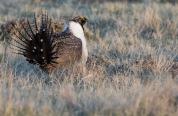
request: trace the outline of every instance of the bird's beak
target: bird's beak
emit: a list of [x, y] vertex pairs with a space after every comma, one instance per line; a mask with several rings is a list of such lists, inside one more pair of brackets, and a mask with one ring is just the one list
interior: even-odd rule
[[81, 17], [82, 21], [83, 22], [87, 22], [88, 19], [85, 17]]

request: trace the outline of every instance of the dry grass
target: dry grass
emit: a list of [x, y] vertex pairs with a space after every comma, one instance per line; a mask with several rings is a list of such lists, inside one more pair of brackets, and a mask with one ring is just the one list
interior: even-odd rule
[[[130, 4], [113, 2], [104, 2], [101, 4], [93, 2], [89, 5], [84, 3], [78, 3], [69, 1], [56, 3], [52, 2], [43, 2], [37, 0], [36, 4], [32, 4], [34, 0], [1, 0], [0, 9], [0, 22], [2, 25], [17, 18], [24, 17], [32, 17], [34, 12], [40, 13], [44, 9], [48, 11], [49, 15], [59, 21], [61, 16], [67, 18], [79, 14], [87, 16], [89, 20], [85, 29], [88, 41], [89, 59], [87, 66], [88, 70], [84, 75], [78, 66], [72, 68], [58, 71], [51, 75], [47, 75], [39, 70], [38, 66], [33, 66], [27, 63], [23, 57], [12, 54], [10, 49], [7, 50], [6, 59], [1, 61], [0, 68], [0, 114], [6, 116], [22, 116], [27, 115], [31, 116], [42, 115], [46, 116], [65, 115], [100, 115], [143, 116], [178, 116], [178, 82], [176, 78], [173, 81], [171, 71], [177, 61], [178, 47], [178, 6], [173, 6], [170, 4], [162, 4], [154, 3], [147, 6], [138, 3], [134, 4]], [[1, 47], [1, 59], [4, 59], [4, 46], [9, 47], [2, 42]], [[1, 39], [5, 40], [9, 37], [1, 32]]]

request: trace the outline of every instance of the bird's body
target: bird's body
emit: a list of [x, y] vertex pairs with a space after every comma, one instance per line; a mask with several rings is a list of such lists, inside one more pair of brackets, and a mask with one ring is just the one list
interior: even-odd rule
[[51, 68], [50, 64], [48, 68], [52, 69], [55, 68], [62, 68], [73, 65], [75, 62], [79, 62], [81, 60], [82, 56], [82, 41], [78, 38], [74, 36], [71, 32], [63, 32], [58, 34], [57, 34], [53, 36], [54, 38], [54, 42], [56, 45], [56, 47], [54, 48], [56, 52], [55, 56], [58, 57], [55, 60], [56, 63]]
[[40, 28], [39, 29], [37, 25], [35, 20], [35, 28], [32, 27], [28, 21], [28, 26], [23, 28], [25, 33], [26, 33], [26, 37], [25, 37], [20, 33], [21, 37], [18, 37], [18, 41], [16, 41], [20, 46], [17, 47], [20, 54], [26, 57], [27, 61], [31, 62], [30, 63], [39, 65], [40, 67], [48, 72], [52, 72], [54, 70], [59, 68], [63, 68], [68, 66], [72, 66], [73, 64], [77, 62], [82, 62], [80, 63], [85, 64], [87, 60], [88, 54], [86, 43], [86, 40], [84, 34], [83, 26], [86, 22], [86, 18], [80, 17], [76, 17], [70, 20], [68, 24], [66, 29], [62, 32], [58, 32], [54, 33], [53, 32], [50, 21], [49, 21], [47, 16], [45, 15], [46, 16], [42, 16]]

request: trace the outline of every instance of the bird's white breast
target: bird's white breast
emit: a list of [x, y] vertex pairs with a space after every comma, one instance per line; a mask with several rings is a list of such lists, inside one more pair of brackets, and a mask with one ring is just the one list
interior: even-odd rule
[[84, 35], [84, 31], [82, 27], [79, 23], [72, 21], [70, 21], [69, 24], [69, 28], [73, 34], [75, 36], [80, 39], [81, 39], [82, 43], [82, 62], [85, 63], [86, 63], [88, 55], [87, 44], [86, 46], [87, 42], [86, 44], [86, 39]]

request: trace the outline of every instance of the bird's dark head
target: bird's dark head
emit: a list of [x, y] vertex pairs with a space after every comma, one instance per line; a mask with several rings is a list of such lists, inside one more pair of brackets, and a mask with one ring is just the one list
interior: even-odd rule
[[87, 22], [87, 18], [83, 16], [78, 16], [73, 18], [69, 21], [73, 21], [79, 23], [83, 28], [83, 25]]

